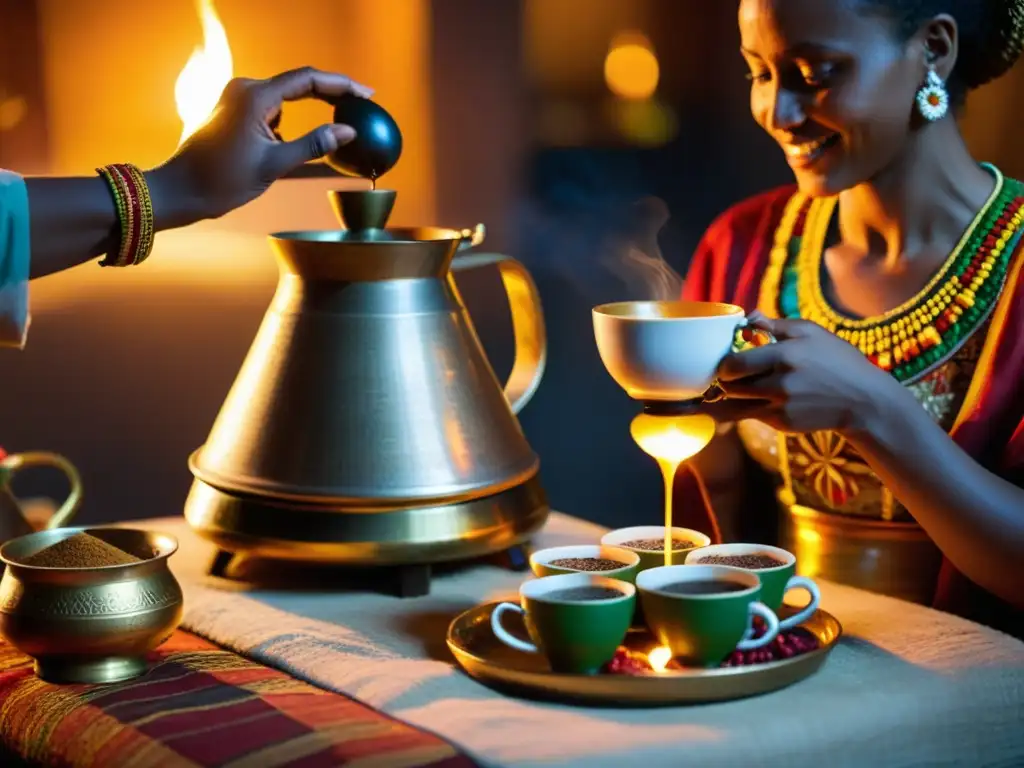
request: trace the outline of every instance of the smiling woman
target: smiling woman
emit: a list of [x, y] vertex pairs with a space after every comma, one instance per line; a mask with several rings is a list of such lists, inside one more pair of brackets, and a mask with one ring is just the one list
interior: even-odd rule
[[1024, 0], [741, 0], [738, 13], [743, 56], [749, 66], [751, 115], [781, 145], [797, 183], [738, 204], [713, 223], [695, 255], [684, 290], [684, 299], [733, 302], [757, 312], [755, 323], [775, 334], [780, 343], [729, 356], [718, 370], [723, 396], [706, 408], [716, 419], [741, 422], [737, 432], [751, 455], [775, 477], [784, 519], [783, 546], [797, 553], [804, 571], [923, 601], [1022, 633], [1024, 530], [1024, 359], [1024, 285], [1020, 244], [1024, 212], [1024, 185], [971, 158], [955, 121], [966, 92], [1008, 71], [1024, 46]]

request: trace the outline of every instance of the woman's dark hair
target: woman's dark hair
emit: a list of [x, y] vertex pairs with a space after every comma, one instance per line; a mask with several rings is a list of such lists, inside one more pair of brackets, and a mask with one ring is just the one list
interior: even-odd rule
[[940, 14], [948, 14], [956, 20], [960, 34], [958, 59], [947, 85], [954, 102], [961, 101], [969, 90], [979, 87], [1001, 76], [1013, 66], [1024, 48], [1024, 0], [860, 0], [861, 5], [880, 12], [891, 19], [896, 25], [897, 34], [906, 39], [912, 37], [926, 21]]

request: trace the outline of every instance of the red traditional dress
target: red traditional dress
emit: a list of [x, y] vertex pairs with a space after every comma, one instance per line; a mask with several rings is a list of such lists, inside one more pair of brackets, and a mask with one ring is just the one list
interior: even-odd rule
[[[805, 198], [792, 185], [765, 193], [734, 206], [712, 224], [695, 253], [683, 291], [683, 299], [727, 302], [774, 317], [806, 318], [824, 325], [856, 345], [881, 367], [892, 372], [968, 454], [990, 470], [1024, 487], [1024, 251], [1022, 247], [1024, 186], [1009, 179], [998, 184], [992, 198], [934, 282], [910, 302], [881, 318], [844, 318], [823, 304], [819, 268], [836, 201]], [[842, 437], [829, 431], [783, 436], [761, 422], [749, 421], [736, 426], [749, 454], [774, 477], [782, 513], [781, 544], [795, 553], [804, 572], [933, 605], [1022, 635], [1021, 614], [968, 580], [945, 560], [911, 516]], [[702, 505], [692, 479], [680, 478], [679, 502], [691, 510]]]

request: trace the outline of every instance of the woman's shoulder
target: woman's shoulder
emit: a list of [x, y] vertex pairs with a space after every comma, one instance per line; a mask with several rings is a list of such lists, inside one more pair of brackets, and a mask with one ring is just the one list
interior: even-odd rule
[[769, 236], [781, 219], [786, 205], [797, 191], [796, 185], [789, 184], [758, 193], [734, 204], [716, 217], [705, 232], [705, 239], [726, 235], [736, 236], [765, 234], [765, 229], [770, 229]]
[[774, 188], [747, 198], [731, 206], [718, 216], [706, 230], [690, 263], [684, 285], [683, 298], [706, 301], [727, 301], [744, 305], [752, 300], [751, 292], [768, 258], [777, 228], [784, 214], [787, 205], [797, 191], [796, 185], [791, 184]]

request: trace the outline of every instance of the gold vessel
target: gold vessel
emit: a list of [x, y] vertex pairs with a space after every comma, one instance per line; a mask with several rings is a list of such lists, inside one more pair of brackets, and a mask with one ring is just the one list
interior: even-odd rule
[[[166, 561], [177, 550], [177, 542], [170, 536], [138, 530], [113, 528], [65, 528], [32, 533], [0, 546], [0, 559], [7, 567], [0, 582], [0, 632], [14, 647], [34, 659], [38, 677], [54, 683], [111, 683], [139, 676], [147, 670], [146, 654], [164, 642], [180, 624], [183, 608], [182, 592]], [[94, 568], [53, 568], [28, 566], [22, 562], [40, 550], [82, 531], [140, 558], [143, 562]]]
[[[331, 202], [346, 230], [277, 233], [269, 237], [281, 271], [277, 290], [246, 359], [204, 445], [189, 460], [195, 480], [184, 510], [191, 527], [228, 553], [313, 562], [360, 565], [433, 563], [491, 554], [521, 543], [544, 523], [549, 509], [538, 477], [539, 463], [515, 416], [531, 398], [542, 378], [546, 359], [546, 335], [537, 289], [524, 266], [498, 254], [458, 253], [483, 242], [483, 229], [384, 228], [396, 194], [391, 190], [330, 193]], [[498, 268], [508, 294], [516, 345], [515, 363], [503, 388], [486, 357], [451, 272], [489, 265]]]
[[942, 553], [918, 524], [858, 518], [848, 515], [828, 514], [801, 505], [785, 503], [784, 494], [780, 492], [779, 504], [782, 511], [779, 545], [797, 556], [797, 573], [810, 578], [819, 578], [922, 604], [931, 604], [943, 559]]

